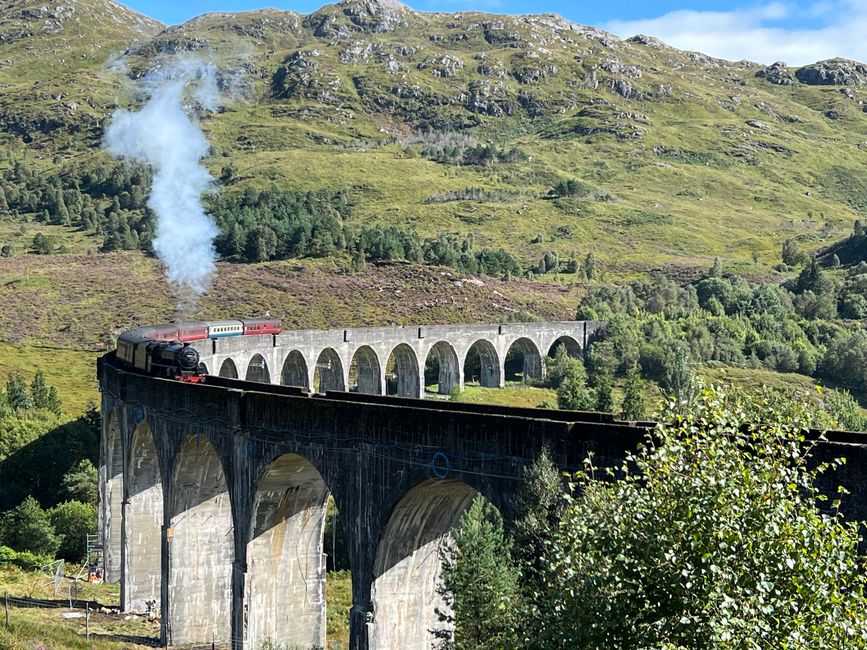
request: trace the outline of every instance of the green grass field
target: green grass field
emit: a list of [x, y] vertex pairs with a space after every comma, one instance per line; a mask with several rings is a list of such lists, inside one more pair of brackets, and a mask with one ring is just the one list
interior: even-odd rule
[[[53, 576], [38, 572], [25, 572], [13, 567], [0, 567], [0, 594], [8, 594], [13, 601], [9, 616], [11, 629], [7, 630], [0, 623], [0, 650], [129, 650], [150, 647], [130, 640], [135, 637], [159, 638], [159, 622], [150, 622], [141, 617], [127, 618], [124, 614], [93, 611], [87, 626], [84, 618], [63, 618], [64, 613], [84, 614], [84, 609], [71, 609], [62, 603], [70, 597], [94, 601], [106, 606], [117, 605], [119, 598], [118, 585], [94, 585], [72, 579], [72, 573], [57, 585]], [[59, 606], [55, 608], [22, 607], [15, 603], [15, 598], [56, 601]], [[86, 626], [90, 629], [91, 637], [89, 641], [85, 638]], [[74, 571], [75, 567], [67, 566], [67, 571]]]
[[57, 387], [64, 411], [73, 415], [83, 412], [88, 402], [99, 403], [99, 396], [96, 375], [96, 353], [79, 350], [0, 343], [0, 385], [5, 385], [6, 378], [13, 373], [19, 374], [29, 382], [37, 369], [42, 369], [49, 384]]

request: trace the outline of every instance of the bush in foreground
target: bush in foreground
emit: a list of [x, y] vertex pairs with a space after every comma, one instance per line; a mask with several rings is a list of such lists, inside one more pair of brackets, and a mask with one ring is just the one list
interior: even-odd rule
[[620, 477], [613, 482], [593, 471], [590, 458], [587, 472], [578, 478], [575, 492], [547, 558], [548, 587], [544, 646], [551, 648], [633, 647], [638, 648], [867, 648], [867, 578], [861, 569], [858, 528], [828, 508], [814, 481], [826, 467], [808, 467], [809, 445], [788, 417], [773, 419], [774, 404], [762, 405], [769, 424], [755, 426], [743, 420], [744, 409], [721, 391], [705, 391], [694, 407], [672, 425], [657, 427], [655, 440], [644, 445], [619, 468]]

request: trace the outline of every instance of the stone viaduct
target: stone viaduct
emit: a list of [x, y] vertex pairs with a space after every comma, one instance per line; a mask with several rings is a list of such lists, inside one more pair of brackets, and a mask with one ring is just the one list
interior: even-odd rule
[[[509, 518], [523, 469], [547, 446], [561, 469], [577, 470], [591, 451], [598, 467], [613, 466], [648, 433], [648, 425], [618, 422], [606, 414], [500, 407], [347, 392], [312, 393], [299, 388], [217, 377], [197, 385], [155, 378], [119, 368], [112, 352], [101, 359], [98, 367], [104, 420], [100, 465], [100, 518], [107, 580], [120, 583], [123, 609], [143, 612], [152, 601], [161, 613], [161, 640], [168, 645], [258, 649], [267, 641], [300, 648], [325, 647], [325, 560], [323, 542], [328, 495], [332, 496], [339, 512], [352, 574], [351, 641], [352, 650], [428, 649], [434, 644], [431, 631], [442, 626], [436, 611], [444, 605], [437, 588], [441, 544], [476, 494], [482, 494]], [[820, 457], [848, 457], [839, 479], [850, 491], [845, 506], [852, 517], [867, 519], [867, 449], [862, 434], [840, 433], [823, 444]], [[239, 368], [259, 353], [268, 364], [277, 364], [299, 344], [268, 347], [270, 337], [261, 337], [259, 345], [248, 351], [217, 344], [210, 361], [233, 358]], [[523, 335], [542, 351], [563, 335], [555, 328], [544, 337], [490, 328], [498, 359]], [[362, 346], [347, 329], [331, 347], [342, 364]], [[419, 360], [439, 342], [415, 330], [417, 338], [391, 342], [410, 346]], [[320, 357], [326, 346], [311, 339], [306, 358]], [[454, 348], [459, 360], [471, 346], [468, 339]]]
[[436, 387], [437, 392], [447, 394], [455, 387], [464, 388], [465, 381], [474, 381], [485, 387], [499, 387], [510, 377], [541, 378], [545, 372], [544, 361], [560, 344], [573, 356], [580, 356], [604, 324], [599, 322], [567, 321], [561, 322], [485, 325], [425, 326], [296, 331], [288, 331], [275, 336], [242, 336], [204, 341], [195, 344], [207, 372], [225, 377], [308, 388], [319, 392], [348, 390], [368, 394], [391, 394], [407, 397], [424, 397], [426, 385]]

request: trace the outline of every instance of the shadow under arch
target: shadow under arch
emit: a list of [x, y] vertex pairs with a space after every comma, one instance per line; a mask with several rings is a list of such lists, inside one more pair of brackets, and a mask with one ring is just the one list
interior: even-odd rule
[[436, 384], [438, 393], [446, 395], [451, 393], [454, 387], [460, 387], [460, 366], [457, 354], [453, 346], [446, 341], [438, 341], [428, 353], [425, 365], [425, 386]]
[[349, 391], [377, 395], [382, 394], [381, 381], [381, 368], [377, 354], [370, 346], [362, 345], [354, 353], [349, 370]]
[[370, 647], [426, 649], [434, 647], [436, 640], [431, 630], [442, 629], [445, 624], [440, 620], [436, 611], [445, 609], [445, 602], [438, 589], [441, 566], [440, 547], [448, 542], [450, 532], [458, 523], [478, 492], [475, 488], [459, 480], [441, 480], [429, 479], [411, 488], [398, 502], [382, 532], [375, 559], [371, 598], [374, 612], [374, 624], [371, 631]]
[[222, 362], [219, 372], [219, 376], [221, 377], [233, 379], [238, 379], [238, 373], [236, 365], [231, 358], [227, 358]]
[[204, 362], [200, 362], [198, 365], [198, 370], [201, 374], [206, 375], [210, 374], [208, 367]]
[[124, 518], [125, 528], [125, 547], [126, 575], [123, 606], [125, 611], [144, 612], [148, 611], [148, 600], [158, 604], [161, 596], [162, 566], [161, 562], [162, 546], [161, 530], [164, 520], [163, 486], [160, 463], [152, 430], [146, 421], [138, 425], [131, 438], [127, 478], [127, 504]]
[[245, 380], [250, 381], [264, 383], [270, 383], [270, 374], [267, 363], [263, 356], [260, 354], [255, 354], [249, 362], [246, 373]]
[[563, 347], [567, 355], [574, 358], [582, 358], [583, 354], [581, 344], [574, 338], [568, 335], [563, 335], [554, 340], [547, 351], [547, 358], [553, 358], [556, 356], [558, 348]]
[[230, 496], [225, 474], [218, 454], [205, 436], [191, 435], [182, 444], [176, 458], [172, 475], [168, 575], [168, 640], [170, 644], [227, 643], [231, 641], [232, 581], [232, 567], [234, 560], [234, 538]]
[[420, 386], [419, 365], [415, 351], [407, 344], [401, 343], [391, 351], [386, 366], [386, 394], [406, 397], [417, 398], [421, 396]]
[[326, 579], [323, 539], [329, 490], [317, 469], [302, 456], [290, 453], [278, 457], [267, 466], [257, 484], [251, 514], [250, 537], [247, 544], [247, 571], [244, 603], [249, 647], [258, 649], [270, 641], [286, 647], [325, 647], [326, 635], [325, 583]]
[[320, 354], [316, 362], [314, 373], [314, 381], [313, 390], [319, 393], [324, 393], [328, 391], [346, 391], [344, 379], [342, 363], [339, 356], [335, 350], [331, 348], [326, 348]]
[[543, 375], [543, 366], [540, 352], [536, 344], [530, 339], [523, 337], [515, 340], [509, 347], [504, 363], [504, 373], [506, 381], [522, 381], [526, 383], [529, 379], [541, 379]]
[[302, 353], [297, 350], [292, 350], [287, 356], [283, 364], [281, 372], [281, 385], [308, 388], [308, 369], [306, 361]]
[[122, 547], [124, 472], [124, 462], [122, 433], [119, 420], [121, 411], [115, 410], [109, 414], [105, 423], [104, 458], [104, 477], [102, 481], [103, 533], [103, 552], [104, 580], [109, 583], [118, 583], [121, 577]]
[[500, 388], [500, 366], [499, 357], [492, 343], [485, 339], [479, 339], [472, 344], [467, 352], [463, 362], [465, 383], [471, 382], [478, 383], [481, 387]]

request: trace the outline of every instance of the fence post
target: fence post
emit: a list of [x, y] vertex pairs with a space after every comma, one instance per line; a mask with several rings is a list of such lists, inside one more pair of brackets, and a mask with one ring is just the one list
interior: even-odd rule
[[8, 589], [4, 593], [5, 617], [5, 626], [7, 630], [10, 629], [10, 619], [9, 604], [9, 600]]
[[89, 629], [89, 620], [90, 610], [89, 603], [87, 603], [86, 608], [86, 617], [85, 621], [86, 625], [86, 639], [89, 643], [90, 636]]

